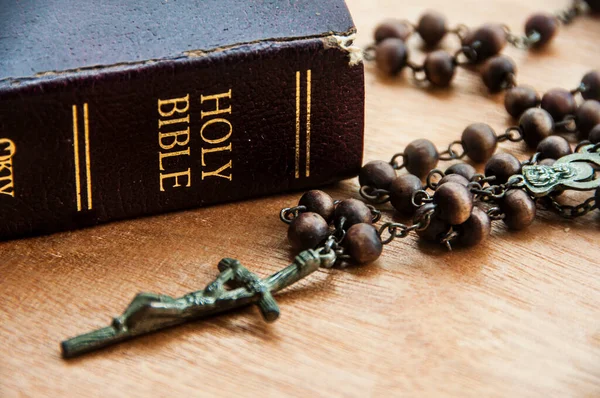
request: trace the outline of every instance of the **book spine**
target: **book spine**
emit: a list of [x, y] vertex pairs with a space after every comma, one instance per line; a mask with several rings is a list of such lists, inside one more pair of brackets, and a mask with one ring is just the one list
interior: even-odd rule
[[35, 78], [0, 88], [0, 239], [67, 230], [117, 220], [201, 206], [286, 191], [314, 187], [356, 175], [362, 162], [364, 112], [363, 64], [351, 62], [347, 51], [325, 37], [300, 40], [252, 43], [205, 53], [189, 53], [183, 58], [84, 70]]

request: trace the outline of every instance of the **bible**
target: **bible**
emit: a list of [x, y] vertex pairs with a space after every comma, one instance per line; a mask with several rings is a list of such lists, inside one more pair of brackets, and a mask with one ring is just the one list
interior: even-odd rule
[[259, 2], [235, 0], [124, 2], [10, 0], [0, 11], [0, 19], [4, 22], [0, 66], [0, 239], [56, 232], [112, 221], [197, 207], [292, 190], [308, 189], [357, 175], [362, 161], [364, 116], [364, 74], [360, 51], [351, 45], [355, 29], [344, 0], [299, 0], [292, 2]]

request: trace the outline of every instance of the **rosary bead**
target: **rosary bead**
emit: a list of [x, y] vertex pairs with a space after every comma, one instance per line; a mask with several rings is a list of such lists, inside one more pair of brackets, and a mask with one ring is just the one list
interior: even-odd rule
[[447, 182], [437, 188], [433, 196], [433, 202], [438, 205], [437, 209], [439, 217], [452, 225], [456, 225], [461, 224], [469, 218], [473, 207], [473, 196], [467, 187], [455, 182]]
[[490, 158], [485, 167], [485, 176], [495, 176], [496, 178], [493, 184], [501, 184], [506, 183], [511, 176], [517, 174], [521, 171], [521, 165], [517, 158], [510, 154], [506, 153], [497, 153]]
[[475, 205], [468, 220], [456, 228], [459, 234], [459, 243], [466, 246], [473, 246], [482, 242], [490, 235], [491, 229], [491, 222], [489, 217], [486, 212]]
[[441, 178], [437, 185], [438, 188], [443, 184], [450, 182], [452, 182], [457, 183], [466, 187], [467, 187], [470, 181], [466, 178], [463, 176], [459, 174], [448, 174]]
[[529, 226], [534, 220], [536, 213], [536, 207], [535, 203], [524, 190], [517, 189], [507, 191], [501, 203], [501, 209], [505, 215], [504, 220], [505, 224], [511, 229], [516, 230], [521, 230]]
[[587, 139], [591, 131], [596, 125], [600, 124], [600, 102], [593, 100], [587, 100], [582, 103], [577, 111], [576, 115], [577, 119], [577, 125], [580, 139]]
[[359, 175], [359, 182], [361, 186], [367, 186], [379, 189], [387, 189], [394, 178], [396, 178], [396, 173], [393, 167], [387, 162], [380, 160], [377, 160], [366, 163], [361, 169]]
[[557, 88], [558, 89], [553, 89], [544, 94], [541, 101], [541, 108], [547, 111], [551, 115], [554, 120], [559, 121], [563, 120], [568, 115], [574, 115], [577, 109], [577, 104], [573, 95], [568, 90]]
[[596, 13], [600, 12], [600, 0], [584, 0], [588, 5], [591, 10], [591, 11]]
[[549, 158], [545, 158], [538, 162], [538, 165], [548, 166], [552, 166], [556, 161], [555, 159]]
[[472, 179], [476, 172], [475, 168], [467, 163], [461, 162], [450, 166], [446, 169], [445, 174], [447, 175], [452, 174], [456, 174], [460, 175], [464, 177], [469, 181]]
[[[434, 214], [431, 216], [429, 224], [425, 229], [416, 231], [417, 235], [424, 240], [432, 242], [439, 242], [450, 229], [450, 224], [442, 220]], [[418, 223], [426, 213], [436, 209], [435, 205], [431, 203], [428, 203], [418, 208], [413, 219], [413, 223]]]
[[405, 44], [401, 39], [393, 38], [388, 38], [377, 44], [375, 48], [375, 61], [378, 68], [386, 74], [392, 76], [397, 74], [406, 65], [408, 57], [408, 51]]
[[429, 54], [424, 61], [424, 72], [429, 82], [436, 86], [443, 87], [449, 86], [455, 74], [456, 64], [453, 57], [447, 52], [443, 50], [438, 50]]
[[522, 114], [524, 112], [530, 108], [536, 107], [540, 102], [540, 98], [537, 92], [533, 88], [526, 86], [517, 86], [507, 90], [504, 100], [505, 109], [514, 119], [519, 118]]
[[421, 16], [416, 29], [426, 45], [432, 47], [437, 45], [444, 37], [447, 31], [446, 22], [446, 18], [439, 13], [433, 11], [429, 11]]
[[343, 229], [348, 230], [353, 225], [363, 223], [372, 224], [372, 215], [370, 209], [362, 201], [355, 199], [347, 199], [340, 202], [336, 207], [334, 214], [336, 220], [338, 221], [343, 218], [345, 219]]
[[436, 167], [439, 160], [439, 154], [433, 143], [426, 139], [417, 139], [409, 144], [404, 151], [403, 160], [405, 166], [409, 173], [413, 174], [422, 179], [426, 177], [429, 172]]
[[566, 139], [560, 136], [552, 135], [542, 140], [538, 145], [536, 151], [541, 153], [540, 159], [550, 158], [553, 159], [558, 159], [564, 156], [568, 155], [572, 153], [571, 147]]
[[587, 100], [587, 99], [591, 99], [600, 100], [600, 71], [592, 71], [583, 76], [582, 81], [581, 81], [585, 87], [585, 89], [582, 93], [582, 97]]
[[323, 217], [316, 213], [310, 212], [305, 212], [298, 215], [290, 224], [288, 230], [288, 239], [294, 250], [304, 250], [316, 247], [321, 242], [329, 235], [329, 228], [327, 223]]
[[372, 224], [360, 223], [354, 225], [348, 229], [343, 241], [343, 245], [346, 251], [356, 263], [361, 264], [371, 263], [378, 259], [383, 250], [383, 245], [380, 237], [376, 229]]
[[495, 152], [497, 145], [497, 137], [493, 129], [489, 125], [482, 123], [475, 123], [466, 127], [462, 134], [461, 141], [466, 154], [470, 159], [477, 163], [482, 163], [488, 160]]
[[516, 67], [513, 61], [508, 57], [502, 55], [498, 55], [486, 61], [482, 67], [481, 72], [482, 79], [487, 88], [492, 92], [497, 92], [504, 88], [507, 84], [510, 74], [516, 74]]
[[589, 134], [589, 138], [588, 138], [591, 143], [596, 144], [600, 143], [600, 124], [598, 124], [591, 130]]
[[536, 31], [540, 36], [539, 40], [533, 45], [536, 47], [541, 47], [548, 43], [555, 35], [558, 29], [558, 22], [557, 18], [549, 14], [538, 13], [533, 15], [526, 21], [525, 28], [525, 33], [529, 38]]
[[383, 22], [377, 26], [374, 32], [374, 37], [376, 44], [388, 38], [396, 38], [401, 40], [405, 42], [412, 33], [412, 29], [406, 22], [397, 20], [390, 19]]
[[415, 208], [412, 202], [412, 198], [414, 193], [422, 189], [422, 184], [419, 178], [412, 174], [404, 174], [395, 178], [390, 185], [389, 189], [390, 193], [390, 204], [399, 212], [406, 215], [414, 214]]
[[506, 34], [502, 26], [498, 24], [486, 24], [481, 27], [468, 33], [463, 40], [462, 45], [472, 47], [474, 43], [479, 42], [478, 46], [475, 50], [477, 54], [477, 61], [479, 62], [495, 55], [499, 54], [506, 44]]
[[327, 221], [329, 222], [333, 215], [335, 207], [334, 202], [330, 195], [320, 190], [312, 190], [303, 194], [299, 201], [298, 205], [305, 206], [308, 212], [317, 213]]
[[554, 123], [552, 116], [548, 112], [543, 109], [537, 108], [531, 108], [523, 113], [519, 120], [519, 125], [525, 142], [529, 147], [534, 148], [545, 138], [552, 134]]
[[596, 189], [595, 195], [595, 199], [597, 206], [598, 210], [600, 210], [600, 187]]

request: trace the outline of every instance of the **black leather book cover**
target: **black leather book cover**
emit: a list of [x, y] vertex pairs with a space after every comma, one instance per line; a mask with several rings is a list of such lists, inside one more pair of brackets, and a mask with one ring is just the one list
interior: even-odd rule
[[350, 45], [354, 26], [343, 0], [311, 0], [261, 2], [228, 0], [182, 1], [1, 0], [0, 92], [0, 239], [76, 228], [104, 222], [311, 187], [355, 176], [362, 162], [364, 110], [363, 64]]

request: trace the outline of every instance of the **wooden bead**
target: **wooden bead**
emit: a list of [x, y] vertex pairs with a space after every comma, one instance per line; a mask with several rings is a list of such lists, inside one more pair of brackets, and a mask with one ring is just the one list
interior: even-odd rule
[[508, 190], [501, 203], [501, 211], [505, 214], [504, 221], [509, 228], [515, 230], [520, 230], [529, 226], [534, 220], [536, 213], [536, 206], [534, 202], [525, 191], [518, 189]]
[[476, 61], [480, 62], [495, 55], [499, 54], [506, 44], [506, 34], [502, 26], [498, 24], [486, 24], [481, 27], [468, 33], [464, 38], [462, 42], [464, 46], [473, 47], [474, 43], [479, 42], [478, 46], [475, 50], [477, 54]]
[[393, 38], [387, 38], [375, 46], [375, 61], [378, 68], [386, 74], [392, 76], [397, 74], [406, 65], [408, 57], [408, 51], [405, 44], [401, 39]]
[[573, 95], [567, 90], [558, 88], [550, 90], [543, 95], [541, 102], [541, 108], [547, 111], [555, 121], [560, 121], [569, 115], [574, 115], [577, 109], [577, 104]]
[[430, 171], [436, 167], [439, 160], [439, 154], [433, 143], [426, 139], [419, 139], [410, 143], [405, 149], [403, 159], [404, 164], [409, 173], [413, 174], [422, 179], [426, 177]]
[[288, 239], [292, 247], [296, 250], [304, 250], [317, 247], [316, 246], [321, 242], [326, 239], [329, 233], [329, 228], [327, 223], [323, 217], [316, 213], [310, 212], [305, 212], [298, 215], [290, 224], [288, 230]]
[[383, 22], [377, 26], [374, 32], [374, 39], [376, 43], [378, 43], [388, 38], [396, 38], [405, 41], [408, 39], [412, 32], [412, 28], [404, 21], [390, 19]]
[[525, 36], [531, 37], [536, 31], [540, 36], [539, 40], [534, 45], [534, 47], [542, 47], [552, 40], [558, 29], [558, 20], [554, 15], [539, 13], [529, 17], [525, 25]]
[[447, 32], [446, 23], [446, 18], [441, 14], [433, 11], [429, 11], [421, 16], [416, 29], [426, 45], [432, 47], [437, 45], [443, 38]]
[[457, 183], [466, 187], [467, 187], [470, 181], [463, 176], [459, 174], [448, 174], [441, 178], [437, 185], [438, 188], [442, 185], [446, 183], [451, 182]]
[[458, 240], [460, 244], [467, 246], [474, 246], [486, 240], [491, 231], [491, 222], [489, 217], [486, 212], [475, 205], [468, 220], [456, 228], [459, 234]]
[[536, 151], [541, 153], [540, 159], [550, 158], [554, 159], [558, 159], [564, 156], [568, 155], [572, 153], [571, 147], [566, 139], [560, 136], [553, 135], [546, 138], [539, 143], [537, 147]]
[[588, 5], [591, 11], [595, 13], [599, 13], [600, 11], [600, 0], [584, 0]]
[[443, 50], [437, 50], [427, 55], [427, 56], [424, 62], [424, 70], [426, 77], [430, 83], [436, 86], [443, 87], [449, 86], [455, 74], [456, 68], [456, 64], [453, 57], [447, 52]]
[[524, 112], [519, 121], [519, 126], [522, 132], [524, 141], [529, 147], [534, 148], [545, 138], [552, 134], [554, 123], [552, 116], [545, 110], [538, 108], [531, 108]]
[[596, 189], [595, 195], [595, 199], [597, 206], [598, 210], [600, 210], [600, 187]]
[[582, 93], [582, 97], [585, 99], [592, 99], [600, 101], [600, 71], [593, 71], [586, 73], [582, 79], [581, 83], [585, 86], [585, 90]]
[[578, 136], [581, 140], [588, 139], [590, 131], [597, 125], [600, 124], [600, 102], [593, 100], [585, 100], [580, 106], [577, 111], [576, 116], [577, 120]]
[[320, 190], [310, 190], [302, 195], [299, 201], [298, 205], [305, 206], [308, 212], [313, 212], [318, 214], [322, 217], [329, 222], [332, 218], [335, 206], [334, 207], [334, 202], [330, 195]]
[[404, 174], [395, 178], [390, 185], [389, 189], [390, 195], [390, 203], [400, 213], [407, 215], [413, 214], [415, 210], [415, 207], [412, 202], [412, 198], [415, 192], [422, 189], [422, 184], [420, 179], [414, 175], [410, 174]]
[[496, 92], [499, 91], [507, 86], [510, 76], [516, 74], [516, 66], [510, 58], [502, 55], [498, 55], [486, 61], [482, 67], [481, 72], [482, 79], [487, 88], [492, 92]]
[[393, 167], [387, 162], [379, 160], [375, 160], [367, 163], [361, 168], [359, 175], [359, 182], [361, 186], [367, 186], [379, 189], [387, 189], [394, 178], [396, 178], [396, 173]]
[[501, 184], [506, 183], [511, 176], [520, 173], [521, 169], [521, 163], [513, 155], [506, 153], [497, 153], [490, 158], [485, 167], [485, 176], [495, 176], [496, 178], [493, 184]]
[[446, 221], [452, 225], [456, 225], [461, 224], [469, 218], [473, 207], [473, 194], [464, 186], [455, 182], [447, 182], [437, 188], [433, 196], [433, 202], [438, 205], [437, 209], [438, 215], [442, 220]]
[[600, 124], [598, 124], [590, 131], [589, 136], [588, 138], [591, 143], [596, 144], [600, 143]]
[[354, 225], [348, 229], [343, 241], [343, 245], [346, 252], [356, 263], [361, 264], [371, 263], [378, 259], [383, 250], [383, 245], [375, 227], [372, 224], [360, 223]]
[[514, 119], [519, 118], [522, 114], [524, 112], [530, 108], [536, 107], [540, 102], [540, 98], [537, 92], [533, 88], [526, 86], [516, 86], [506, 91], [504, 102], [505, 109]]
[[372, 224], [372, 215], [370, 209], [362, 201], [355, 199], [347, 199], [340, 202], [336, 207], [334, 214], [335, 219], [338, 220], [344, 219], [344, 229], [347, 230], [353, 225], [363, 223]]
[[462, 134], [461, 141], [466, 154], [470, 159], [477, 163], [482, 163], [488, 160], [495, 152], [497, 145], [497, 137], [495, 132], [489, 125], [482, 123], [475, 123], [466, 127]]
[[[417, 235], [424, 240], [432, 242], [439, 242], [450, 229], [450, 224], [436, 216], [434, 212], [431, 218], [429, 224], [425, 229], [416, 231]], [[436, 210], [436, 206], [431, 203], [427, 203], [416, 210], [413, 222], [417, 223], [421, 221], [427, 212]]]
[[476, 172], [475, 168], [467, 163], [461, 162], [453, 165], [447, 168], [445, 172], [446, 175], [453, 174], [458, 174], [464, 177], [468, 180], [471, 181]]
[[539, 165], [550, 166], [552, 166], [556, 161], [555, 159], [549, 158], [545, 158], [538, 162]]

